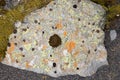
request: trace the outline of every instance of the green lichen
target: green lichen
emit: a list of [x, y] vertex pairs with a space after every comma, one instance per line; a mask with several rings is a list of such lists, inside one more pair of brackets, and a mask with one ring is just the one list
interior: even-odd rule
[[26, 15], [30, 13], [32, 11], [36, 9], [41, 8], [41, 7], [46, 5], [47, 4], [51, 1], [53, 0], [29, 0], [29, 2], [26, 2], [17, 6], [14, 8], [8, 11], [3, 10], [0, 10], [0, 15], [2, 12], [3, 11], [4, 11], [4, 16], [3, 14], [0, 18], [0, 60], [2, 60], [3, 59], [5, 54], [6, 48], [8, 42], [8, 38], [11, 33], [13, 32], [14, 28], [14, 24], [17, 20], [22, 21]]

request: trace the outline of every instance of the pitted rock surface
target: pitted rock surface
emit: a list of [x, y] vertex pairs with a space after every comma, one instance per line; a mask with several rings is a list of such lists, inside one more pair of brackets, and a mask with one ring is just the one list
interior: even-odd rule
[[81, 76], [90, 76], [95, 73], [98, 68], [103, 65], [107, 65], [107, 52], [105, 48], [103, 43], [104, 41], [104, 33], [102, 29], [104, 27], [104, 23], [105, 17], [104, 19], [105, 12], [103, 8], [101, 6], [94, 3], [89, 0], [55, 0], [51, 2], [46, 6], [31, 13], [27, 16], [25, 18], [23, 23], [19, 22], [15, 24], [16, 26], [16, 30], [14, 30], [13, 34], [10, 35], [9, 39], [8, 48], [7, 46], [6, 56], [2, 63], [22, 69], [24, 69], [35, 72], [40, 73], [46, 74], [55, 77], [62, 76], [70, 74], [78, 74]]

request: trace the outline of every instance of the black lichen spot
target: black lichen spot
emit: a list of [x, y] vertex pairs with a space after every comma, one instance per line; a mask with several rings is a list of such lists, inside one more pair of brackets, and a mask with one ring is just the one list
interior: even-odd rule
[[16, 36], [13, 37], [16, 38]]
[[16, 45], [17, 47], [17, 43], [13, 43]]
[[24, 40], [23, 38], [23, 42], [26, 42], [25, 38]]
[[96, 52], [97, 50], [98, 49], [93, 50]]
[[95, 31], [98, 33], [101, 31], [97, 30]]
[[18, 60], [16, 60], [16, 63], [18, 63]]
[[54, 29], [57, 29], [57, 27], [54, 27]]
[[34, 49], [36, 48], [32, 48], [32, 51], [36, 50]]
[[23, 30], [22, 28], [22, 31], [26, 31], [28, 30], [24, 28]]
[[79, 70], [78, 66], [76, 69]]
[[77, 8], [77, 5], [75, 4], [74, 3], [73, 8]]
[[81, 42], [84, 43], [84, 40]]
[[36, 20], [34, 20], [34, 23], [38, 23], [38, 21]]
[[15, 35], [17, 32], [16, 28], [13, 32]]
[[79, 21], [82, 19], [78, 18], [78, 22]]
[[38, 24], [40, 25], [40, 21]]
[[9, 48], [11, 45], [10, 43], [7, 44]]
[[54, 71], [55, 75], [57, 72], [58, 71]]
[[42, 35], [43, 34], [46, 32], [42, 31]]
[[56, 63], [53, 63], [53, 67], [56, 67]]
[[51, 8], [48, 10], [53, 11], [53, 9]]
[[88, 54], [90, 54], [90, 50], [88, 50]]
[[95, 23], [92, 23], [92, 25], [95, 25]]
[[96, 31], [94, 30], [93, 28], [92, 32]]
[[52, 57], [52, 55], [49, 56]]
[[21, 48], [18, 49], [22, 51], [23, 51], [23, 50], [22, 46]]
[[87, 24], [90, 25], [90, 22]]
[[52, 29], [57, 29], [57, 27], [52, 26]]
[[22, 55], [22, 57], [25, 57], [25, 55]]
[[53, 25], [52, 28], [53, 29], [55, 29]]
[[54, 4], [55, 5], [56, 5], [55, 1]]
[[82, 1], [80, 0], [78, 0], [78, 3]]
[[62, 42], [60, 37], [56, 34], [52, 35], [49, 39], [49, 45], [53, 47], [54, 48], [59, 46], [59, 44], [60, 46]]

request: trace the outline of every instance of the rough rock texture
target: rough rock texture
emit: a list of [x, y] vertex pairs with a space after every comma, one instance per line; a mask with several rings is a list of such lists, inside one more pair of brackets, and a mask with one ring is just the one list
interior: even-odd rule
[[6, 4], [5, 8], [8, 9], [9, 9], [18, 5], [19, 3], [23, 1], [24, 0], [5, 0]]
[[6, 57], [2, 62], [2, 63], [22, 69], [24, 69], [32, 71], [49, 75], [55, 77], [71, 74], [71, 75], [75, 74], [79, 74], [81, 76], [89, 76], [96, 72], [97, 68], [101, 67], [100, 66], [108, 64], [106, 59], [107, 57], [107, 51], [106, 51], [103, 43], [104, 41], [104, 33], [101, 28], [103, 27], [104, 23], [104, 18], [105, 12], [102, 8], [102, 7], [88, 0], [75, 0], [77, 1], [69, 0], [56, 0], [47, 5], [47, 6], [33, 12], [25, 18], [24, 22], [22, 23], [19, 22], [15, 24], [16, 26], [16, 30], [14, 30], [13, 34], [10, 35], [9, 41], [6, 53]]

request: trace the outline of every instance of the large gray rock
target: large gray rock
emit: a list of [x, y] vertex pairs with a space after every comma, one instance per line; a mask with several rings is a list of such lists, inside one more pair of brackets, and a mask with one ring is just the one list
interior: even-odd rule
[[31, 13], [27, 16], [25, 18], [23, 23], [19, 22], [15, 23], [16, 29], [10, 36], [5, 58], [2, 62], [2, 63], [22, 69], [24, 69], [32, 71], [49, 75], [55, 77], [71, 74], [78, 74], [81, 76], [90, 76], [96, 72], [96, 71], [100, 66], [108, 64], [107, 61], [107, 52], [105, 48], [103, 43], [104, 41], [104, 33], [101, 28], [104, 26], [104, 22], [105, 18], [104, 19], [105, 12], [103, 8], [101, 6], [94, 3], [89, 0], [55, 0], [48, 4], [47, 6], [37, 10]]

